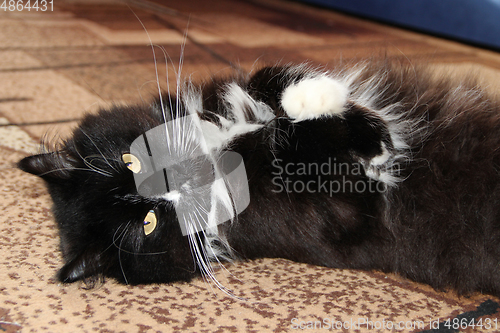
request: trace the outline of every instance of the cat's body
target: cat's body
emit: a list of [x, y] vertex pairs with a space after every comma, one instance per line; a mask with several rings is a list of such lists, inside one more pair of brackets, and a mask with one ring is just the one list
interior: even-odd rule
[[[324, 266], [393, 272], [440, 289], [451, 287], [460, 293], [485, 292], [500, 295], [500, 175], [500, 101], [491, 98], [471, 81], [432, 80], [428, 71], [385, 63], [368, 63], [362, 67], [322, 72], [304, 66], [266, 67], [250, 76], [213, 80], [199, 88], [188, 85], [180, 98], [170, 96], [150, 106], [116, 107], [85, 118], [69, 140], [55, 152], [28, 157], [20, 162], [20, 168], [45, 179], [54, 202], [54, 213], [61, 234], [61, 247], [66, 263], [58, 275], [61, 281], [91, 280], [97, 276], [107, 276], [132, 284], [188, 280], [200, 274], [212, 274], [209, 262], [266, 257], [278, 257]], [[129, 155], [133, 141], [160, 124], [192, 115], [199, 138], [192, 139], [203, 152], [202, 159], [211, 162], [217, 179], [217, 163], [228, 150], [240, 156], [245, 166], [249, 203], [228, 221], [216, 221], [214, 210], [206, 213], [208, 226], [199, 232], [185, 232], [180, 223], [191, 223], [180, 218], [177, 208], [196, 193], [191, 184], [163, 193], [143, 194], [135, 182]], [[224, 198], [235, 201], [229, 180], [209, 188], [211, 206], [230, 208]], [[202, 171], [202, 163], [192, 162], [187, 173], [195, 179]], [[154, 216], [155, 229], [145, 229], [145, 216]], [[178, 155], [180, 165], [189, 159], [188, 152]]]

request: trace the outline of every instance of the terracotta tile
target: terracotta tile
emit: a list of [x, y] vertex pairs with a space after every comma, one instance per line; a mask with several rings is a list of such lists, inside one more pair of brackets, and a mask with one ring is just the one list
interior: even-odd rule
[[77, 22], [59, 21], [50, 21], [50, 14], [43, 20], [15, 20], [10, 18], [0, 20], [0, 45], [4, 48], [26, 48], [68, 46], [102, 45], [102, 42], [93, 35], [84, 30]]
[[101, 99], [64, 77], [52, 71], [44, 70], [37, 71], [17, 72], [4, 73], [0, 72], [0, 98], [6, 101], [0, 104], [1, 112], [10, 122], [19, 123], [44, 122], [79, 118], [85, 112], [95, 110], [98, 105], [104, 103]]

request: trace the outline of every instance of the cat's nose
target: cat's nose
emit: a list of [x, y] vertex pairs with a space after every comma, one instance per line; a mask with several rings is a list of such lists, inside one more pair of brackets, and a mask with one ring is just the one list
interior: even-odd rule
[[[194, 187], [196, 188], [211, 184], [215, 181], [215, 175], [211, 163], [207, 160], [200, 164], [199, 158], [195, 160], [186, 160], [174, 165], [153, 172], [140, 182], [137, 188], [139, 194], [145, 197], [154, 197], [163, 196], [168, 193], [174, 191], [180, 191], [183, 186]], [[191, 167], [196, 164], [196, 168]]]
[[148, 197], [155, 197], [163, 195], [169, 192], [168, 180], [163, 169], [159, 171], [155, 172], [150, 176], [140, 183], [137, 188], [138, 192], [141, 196]]

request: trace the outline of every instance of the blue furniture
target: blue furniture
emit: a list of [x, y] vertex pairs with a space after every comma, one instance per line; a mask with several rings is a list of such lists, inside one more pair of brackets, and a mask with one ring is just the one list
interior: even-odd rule
[[302, 1], [343, 11], [349, 13], [438, 35], [490, 48], [500, 49], [500, 0], [302, 0]]

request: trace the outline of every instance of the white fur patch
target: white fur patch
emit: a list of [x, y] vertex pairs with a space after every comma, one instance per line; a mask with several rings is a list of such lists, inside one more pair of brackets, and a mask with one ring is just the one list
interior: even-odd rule
[[389, 151], [384, 143], [382, 143], [382, 153], [374, 157], [364, 164], [365, 168], [366, 175], [371, 178], [375, 180], [380, 181], [391, 187], [395, 185], [402, 180], [399, 176], [400, 176], [400, 170], [401, 166], [399, 163], [399, 159], [403, 156], [394, 154]]
[[324, 75], [318, 77], [308, 78], [301, 81], [286, 88], [282, 96], [281, 104], [288, 116], [296, 121], [318, 118], [322, 116], [339, 114], [344, 111], [349, 93], [348, 88], [340, 82], [330, 77]]
[[[203, 111], [203, 105], [201, 92], [192, 85], [188, 85], [183, 97], [184, 103], [189, 114], [195, 116], [191, 119], [203, 134], [201, 138], [196, 138], [199, 142], [200, 146], [207, 155], [211, 152], [223, 149], [227, 143], [237, 137], [257, 130], [274, 118], [274, 114], [271, 108], [266, 104], [262, 102], [254, 100], [245, 90], [235, 83], [229, 83], [226, 88], [225, 93], [222, 97], [227, 106], [228, 118], [218, 115], [221, 126], [220, 127], [209, 121], [201, 120], [197, 113]], [[256, 120], [254, 121], [247, 121], [248, 112]]]
[[230, 83], [227, 88], [224, 98], [229, 105], [237, 123], [242, 123], [246, 122], [245, 112], [249, 112], [256, 118], [258, 123], [266, 123], [274, 118], [274, 114], [270, 107], [266, 104], [255, 100], [245, 91], [241, 87], [235, 83]]
[[345, 85], [349, 87], [350, 93], [349, 99], [353, 102], [361, 106], [376, 112], [378, 116], [384, 120], [388, 127], [392, 143], [398, 154], [405, 154], [408, 147], [406, 142], [406, 138], [412, 135], [415, 127], [414, 121], [410, 121], [404, 118], [404, 114], [398, 111], [402, 106], [398, 103], [391, 104], [381, 109], [376, 107], [376, 104], [382, 97], [386, 88], [384, 85], [384, 77], [376, 75], [366, 80], [358, 81], [363, 72], [363, 67], [345, 74], [344, 79]]
[[165, 200], [175, 202], [173, 203], [177, 204], [181, 198], [181, 194], [178, 191], [174, 190], [175, 191], [168, 192], [164, 194], [162, 196]]
[[[255, 131], [261, 128], [268, 122], [274, 118], [274, 114], [269, 106], [264, 103], [255, 100], [245, 91], [235, 83], [231, 83], [227, 87], [226, 93], [223, 97], [228, 106], [228, 112], [230, 119], [225, 118], [219, 115], [219, 119], [222, 126], [220, 127], [208, 121], [201, 121], [201, 127], [209, 151], [214, 150], [219, 150], [236, 137]], [[253, 122], [247, 121], [247, 116], [252, 116], [257, 120]]]
[[374, 166], [377, 166], [382, 165], [387, 162], [392, 155], [391, 154], [387, 149], [385, 144], [383, 142], [382, 145], [382, 152], [381, 154], [376, 156], [370, 160], [370, 164]]
[[343, 78], [344, 84], [349, 87], [350, 92], [349, 99], [350, 101], [375, 113], [383, 120], [387, 127], [393, 147], [392, 151], [388, 151], [387, 147], [382, 143], [383, 153], [374, 157], [365, 164], [366, 175], [375, 180], [383, 182], [390, 187], [395, 186], [403, 180], [401, 172], [407, 162], [411, 157], [408, 150], [409, 147], [407, 142], [410, 137], [421, 135], [418, 131], [418, 120], [409, 119], [404, 116], [408, 113], [402, 111], [403, 106], [399, 103], [389, 104], [382, 108], [377, 106], [385, 97], [387, 86], [386, 77], [386, 73], [379, 73], [368, 78], [360, 79], [366, 67], [360, 67], [352, 71], [346, 72], [339, 76]]

